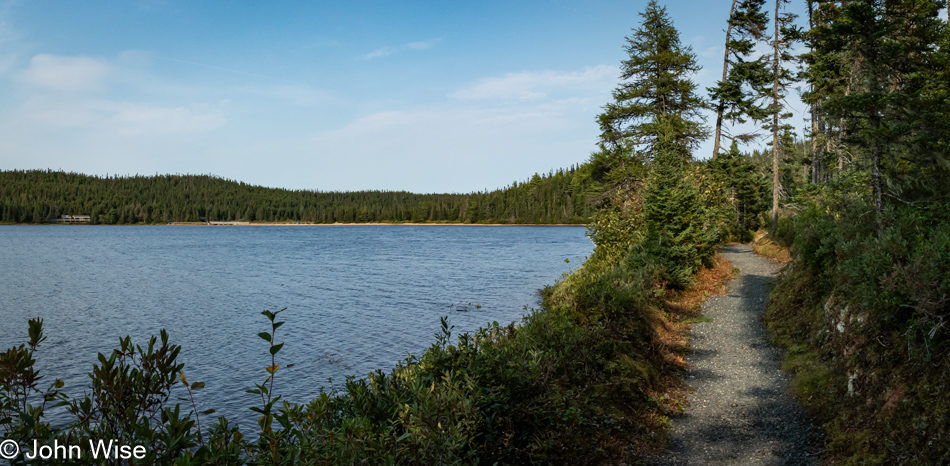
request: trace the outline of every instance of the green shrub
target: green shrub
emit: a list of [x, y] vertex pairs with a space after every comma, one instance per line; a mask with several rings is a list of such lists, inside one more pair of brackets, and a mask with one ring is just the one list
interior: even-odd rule
[[936, 199], [927, 204], [889, 206], [876, 218], [871, 206], [848, 194], [827, 195], [804, 202], [796, 216], [783, 221], [778, 234], [791, 239], [795, 258], [773, 292], [765, 318], [775, 339], [789, 349], [788, 366], [797, 372], [793, 386], [824, 423], [834, 458], [855, 463], [878, 463], [941, 464], [950, 461], [945, 445], [950, 441], [950, 333], [946, 327], [950, 316], [950, 213], [946, 200]]

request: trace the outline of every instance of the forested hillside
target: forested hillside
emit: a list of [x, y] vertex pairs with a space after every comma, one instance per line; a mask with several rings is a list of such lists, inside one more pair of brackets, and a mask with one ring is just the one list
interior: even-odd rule
[[314, 223], [357, 222], [436, 222], [546, 224], [559, 223], [585, 223], [593, 209], [592, 201], [599, 189], [585, 174], [590, 168], [582, 166], [534, 176], [528, 181], [497, 190], [464, 194], [416, 194], [400, 191], [322, 192], [267, 188], [205, 175], [167, 175], [120, 177], [100, 177], [54, 171], [0, 171], [0, 223], [42, 223], [63, 215], [90, 215], [94, 224], [120, 224], [215, 221], [307, 222]]

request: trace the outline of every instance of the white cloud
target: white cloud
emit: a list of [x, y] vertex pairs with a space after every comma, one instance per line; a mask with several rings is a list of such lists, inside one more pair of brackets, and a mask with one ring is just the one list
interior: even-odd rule
[[384, 47], [373, 51], [361, 57], [366, 60], [372, 60], [370, 59], [378, 58], [390, 55], [396, 52], [396, 50], [389, 47]]
[[721, 59], [723, 56], [724, 48], [720, 46], [712, 46], [704, 49], [696, 55], [703, 58], [717, 58]]
[[21, 34], [18, 30], [13, 21], [10, 20], [10, 11], [14, 4], [10, 1], [0, 3], [0, 76], [6, 75], [14, 66], [23, 49], [19, 42]]
[[433, 47], [442, 39], [436, 39], [428, 41], [416, 41], [405, 44], [397, 48], [386, 46], [375, 50], [361, 57], [362, 59], [367, 60], [388, 56], [406, 50], [425, 50]]
[[[317, 132], [310, 137], [297, 140], [270, 141], [259, 146], [242, 149], [243, 159], [254, 160], [253, 153], [273, 153], [270, 164], [255, 169], [254, 176], [277, 180], [284, 179], [284, 184], [303, 188], [329, 190], [375, 189], [410, 189], [423, 192], [468, 192], [505, 186], [514, 181], [525, 179], [535, 172], [565, 167], [582, 160], [592, 147], [596, 137], [596, 125], [587, 114], [564, 108], [540, 109], [481, 109], [440, 106], [433, 108], [377, 112], [357, 119], [335, 130]], [[361, 167], [358, 181], [351, 176], [355, 167]], [[587, 126], [589, 131], [578, 134], [577, 126]]]
[[[113, 59], [42, 54], [33, 56], [27, 67], [11, 72], [11, 81], [20, 87], [14, 94], [18, 97], [2, 110], [7, 117], [19, 122], [20, 130], [39, 138], [59, 139], [65, 130], [82, 129], [92, 137], [110, 138], [179, 135], [207, 132], [222, 126], [227, 122], [220, 104], [212, 107], [181, 96], [192, 92], [179, 84], [169, 83], [147, 71], [151, 62], [148, 53], [131, 50], [122, 52]], [[159, 104], [154, 103], [156, 94], [161, 94], [166, 98]], [[285, 95], [290, 91], [280, 89]]]
[[433, 40], [431, 41], [422, 41], [412, 42], [405, 45], [406, 48], [413, 50], [422, 50], [432, 48], [439, 40]]
[[318, 49], [325, 48], [336, 47], [342, 45], [342, 42], [334, 39], [324, 38], [316, 38], [310, 43], [301, 46], [301, 49], [306, 50]]
[[41, 54], [33, 57], [28, 68], [16, 74], [16, 81], [29, 86], [53, 91], [68, 92], [98, 90], [104, 87], [106, 79], [112, 70], [112, 66], [104, 60], [86, 57], [72, 57]]
[[222, 114], [199, 108], [173, 107], [158, 107], [122, 102], [102, 102], [100, 109], [106, 116], [102, 122], [105, 128], [115, 128], [119, 134], [127, 136], [150, 135], [177, 135], [204, 132], [216, 129], [224, 125], [226, 121]]
[[260, 87], [237, 87], [235, 90], [272, 99], [278, 99], [297, 106], [312, 106], [325, 103], [332, 100], [334, 98], [332, 94], [324, 90], [302, 85], [280, 85], [282, 86]]
[[46, 132], [72, 128], [79, 128], [119, 136], [178, 135], [210, 131], [224, 125], [226, 120], [220, 112], [198, 106], [190, 108], [182, 106], [176, 107], [165, 107], [99, 99], [83, 99], [65, 100], [40, 96], [28, 100], [20, 109], [19, 117], [37, 131]]
[[617, 72], [616, 66], [600, 65], [595, 67], [588, 67], [581, 71], [569, 72], [546, 71], [534, 72], [509, 73], [499, 77], [482, 78], [472, 85], [452, 93], [449, 97], [461, 100], [485, 100], [490, 99], [528, 101], [548, 98], [553, 94], [565, 93], [570, 94], [580, 91], [586, 92], [592, 89], [601, 89], [607, 86], [615, 84]]

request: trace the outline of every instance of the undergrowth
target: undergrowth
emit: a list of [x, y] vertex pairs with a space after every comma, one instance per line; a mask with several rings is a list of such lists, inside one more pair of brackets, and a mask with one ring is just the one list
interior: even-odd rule
[[868, 221], [868, 205], [841, 195], [834, 201], [815, 202], [800, 210], [795, 217], [784, 220], [778, 234], [791, 249], [795, 260], [784, 270], [772, 294], [765, 318], [773, 339], [787, 349], [785, 368], [796, 373], [792, 385], [802, 400], [821, 421], [826, 431], [830, 462], [846, 464], [950, 464], [950, 360], [950, 335], [947, 326], [950, 315], [950, 221], [946, 200], [915, 206], [894, 206], [885, 210], [879, 223]]

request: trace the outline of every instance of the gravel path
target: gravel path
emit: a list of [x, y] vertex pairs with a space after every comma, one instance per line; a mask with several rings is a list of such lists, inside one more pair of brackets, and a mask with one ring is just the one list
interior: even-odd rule
[[690, 397], [690, 406], [683, 415], [674, 419], [670, 434], [670, 449], [665, 456], [653, 460], [654, 464], [666, 465], [695, 464], [778, 465], [799, 465], [818, 464], [822, 444], [820, 430], [814, 427], [798, 402], [794, 400], [788, 387], [791, 376], [780, 370], [781, 351], [767, 343], [765, 329], [760, 320], [772, 282], [781, 266], [755, 254], [748, 245], [727, 246], [722, 255], [742, 272], [729, 284], [729, 295], [709, 298], [703, 305], [703, 313], [713, 322], [694, 324], [692, 332], [692, 351], [686, 359], [690, 366], [687, 383], [694, 389]]

